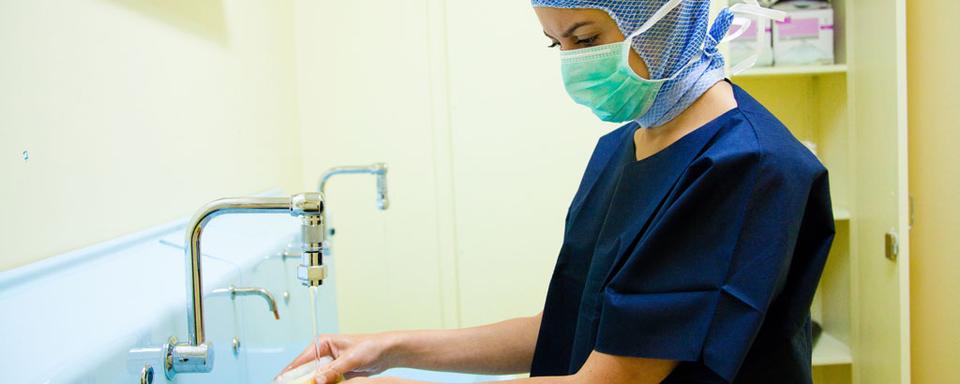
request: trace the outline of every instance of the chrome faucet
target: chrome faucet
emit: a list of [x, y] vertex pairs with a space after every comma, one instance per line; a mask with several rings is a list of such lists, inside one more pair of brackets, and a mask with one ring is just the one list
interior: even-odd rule
[[318, 189], [321, 193], [325, 193], [326, 185], [330, 178], [336, 175], [343, 174], [371, 174], [376, 176], [376, 199], [378, 209], [385, 210], [389, 208], [389, 201], [387, 189], [387, 178], [388, 166], [384, 163], [374, 163], [374, 164], [358, 166], [341, 166], [330, 168], [323, 173], [320, 179]]
[[[187, 266], [187, 309], [188, 341], [179, 344], [174, 337], [164, 347], [164, 371], [167, 378], [171, 380], [177, 373], [206, 373], [212, 370], [214, 359], [212, 344], [205, 338], [201, 269], [201, 237], [204, 227], [215, 217], [226, 214], [255, 213], [285, 213], [301, 218], [301, 263], [298, 267], [298, 277], [305, 286], [320, 286], [326, 277], [326, 269], [323, 264], [324, 218], [324, 201], [322, 193], [316, 192], [296, 194], [288, 198], [257, 197], [219, 199], [209, 203], [200, 209], [187, 225], [186, 242], [188, 246], [185, 251]], [[273, 303], [271, 307], [275, 311], [275, 301], [267, 300]]]
[[276, 320], [279, 320], [279, 315], [276, 301], [270, 291], [266, 288], [246, 287], [239, 288], [231, 285], [226, 288], [215, 289], [210, 293], [215, 294], [226, 294], [230, 295], [231, 299], [235, 299], [238, 296], [258, 296], [264, 299], [267, 303], [269, 311], [271, 312]]
[[[380, 210], [385, 210], [389, 208], [390, 203], [387, 188], [387, 176], [388, 168], [386, 163], [374, 163], [369, 165], [347, 166], [339, 166], [328, 169], [321, 176], [318, 189], [321, 193], [325, 194], [326, 185], [330, 178], [336, 175], [345, 174], [370, 174], [376, 176], [376, 196], [377, 208]], [[324, 223], [328, 223], [326, 213], [324, 211], [323, 218]], [[334, 234], [333, 228], [329, 228], [330, 235]]]

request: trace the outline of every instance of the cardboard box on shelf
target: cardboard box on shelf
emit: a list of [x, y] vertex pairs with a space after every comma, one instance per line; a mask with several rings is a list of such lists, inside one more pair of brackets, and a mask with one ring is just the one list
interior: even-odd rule
[[834, 13], [829, 3], [821, 1], [801, 0], [777, 3], [773, 8], [787, 12], [789, 16], [783, 21], [775, 21], [773, 28], [773, 53], [775, 65], [780, 66], [805, 65], [829, 65], [834, 63]]

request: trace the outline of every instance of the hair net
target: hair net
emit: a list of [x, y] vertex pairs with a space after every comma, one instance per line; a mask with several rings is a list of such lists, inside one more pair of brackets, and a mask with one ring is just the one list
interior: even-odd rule
[[[722, 10], [708, 33], [710, 0], [684, 0], [665, 17], [649, 29], [633, 39], [632, 47], [640, 56], [650, 71], [650, 79], [655, 80], [672, 78], [664, 83], [653, 105], [648, 112], [636, 120], [643, 128], [661, 125], [675, 118], [718, 81], [724, 78], [724, 60], [717, 50], [718, 43], [726, 34], [733, 20], [733, 13], [727, 9]], [[617, 24], [624, 36], [629, 36], [670, 0], [532, 0], [534, 7], [573, 8], [589, 8], [602, 10], [608, 13]]]

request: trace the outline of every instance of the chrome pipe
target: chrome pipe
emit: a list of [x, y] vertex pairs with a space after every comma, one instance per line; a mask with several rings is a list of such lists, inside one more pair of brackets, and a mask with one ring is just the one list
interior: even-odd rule
[[281, 213], [291, 212], [291, 198], [257, 197], [243, 197], [241, 198], [227, 198], [216, 200], [202, 207], [188, 223], [187, 227], [186, 242], [189, 246], [186, 252], [188, 293], [187, 305], [188, 319], [188, 342], [195, 347], [205, 343], [204, 316], [202, 295], [201, 258], [201, 237], [204, 227], [214, 218], [224, 214]]

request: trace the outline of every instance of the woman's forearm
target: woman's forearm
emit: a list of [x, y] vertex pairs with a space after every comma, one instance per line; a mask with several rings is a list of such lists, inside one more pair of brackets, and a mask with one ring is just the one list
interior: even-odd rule
[[392, 343], [390, 350], [393, 365], [400, 367], [484, 374], [498, 374], [521, 373], [529, 370], [532, 360], [541, 320], [541, 314], [532, 317], [518, 318], [484, 326], [452, 330], [412, 331], [391, 334]]

